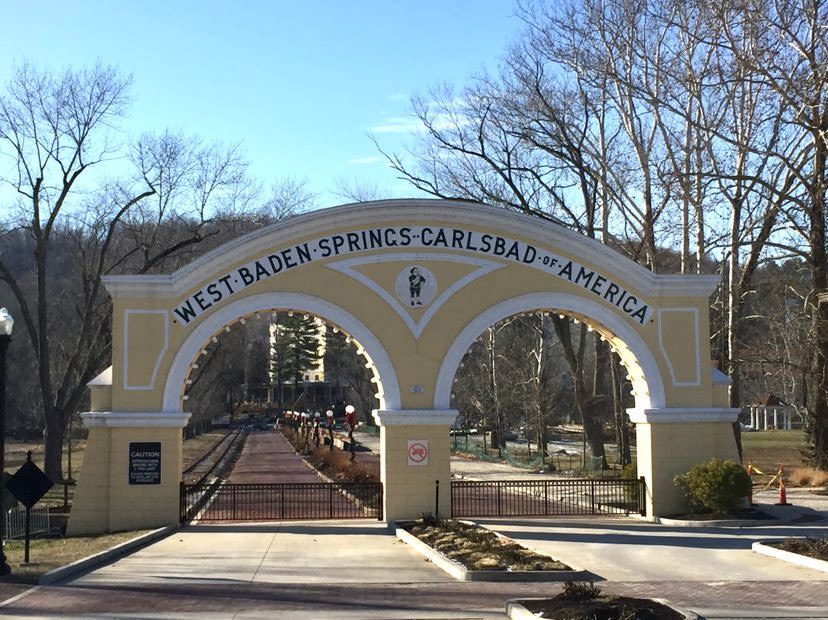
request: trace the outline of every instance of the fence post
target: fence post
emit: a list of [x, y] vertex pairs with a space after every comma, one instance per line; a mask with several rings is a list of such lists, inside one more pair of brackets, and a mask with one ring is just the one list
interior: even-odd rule
[[440, 484], [439, 480], [435, 480], [435, 517], [439, 519], [439, 484]]
[[186, 509], [185, 490], [184, 482], [182, 480], [180, 483], [180, 524], [185, 522]]
[[378, 492], [377, 496], [378, 498], [377, 513], [379, 521], [383, 521], [384, 514], [383, 511], [384, 507], [383, 496], [383, 491], [384, 489], [382, 481], [376, 484], [378, 485]]
[[638, 489], [639, 507], [639, 512], [641, 516], [646, 516], [646, 480], [644, 476], [640, 476], [639, 479]]
[[334, 517], [333, 510], [333, 486], [332, 484], [328, 486], [329, 490], [329, 518], [333, 518]]
[[501, 482], [497, 481], [496, 493], [497, 501], [497, 516], [502, 516], [501, 509]]
[[233, 520], [237, 519], [236, 518], [236, 485], [232, 485], [232, 495], [231, 512]]
[[595, 481], [590, 478], [590, 488], [591, 508], [591, 512], [593, 515], [596, 514], [595, 499]]
[[280, 485], [280, 518], [283, 519], [285, 518], [285, 489], [284, 485]]
[[544, 516], [548, 516], [549, 512], [548, 495], [549, 481], [544, 479]]

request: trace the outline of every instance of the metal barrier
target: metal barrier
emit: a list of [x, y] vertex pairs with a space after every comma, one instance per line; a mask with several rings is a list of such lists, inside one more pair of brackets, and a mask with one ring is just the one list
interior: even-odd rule
[[[8, 539], [23, 538], [25, 534], [25, 530], [26, 512], [25, 508], [13, 508], [8, 511], [6, 515], [6, 536]], [[42, 507], [33, 507], [30, 511], [30, 534], [51, 533], [49, 506]]]
[[374, 518], [382, 520], [383, 489], [381, 483], [286, 483], [228, 484], [218, 481], [207, 484], [181, 484], [181, 522], [198, 521], [245, 521]]
[[453, 517], [551, 516], [617, 514], [646, 514], [644, 479], [551, 479], [547, 480], [482, 481], [451, 481], [451, 513]]

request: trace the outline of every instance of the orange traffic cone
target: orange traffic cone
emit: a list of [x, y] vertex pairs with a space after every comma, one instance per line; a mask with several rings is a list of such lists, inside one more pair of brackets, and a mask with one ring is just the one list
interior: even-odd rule
[[787, 503], [786, 491], [784, 479], [784, 470], [781, 464], [778, 475], [779, 481], [779, 500], [776, 505], [785, 506], [791, 505], [788, 501]]

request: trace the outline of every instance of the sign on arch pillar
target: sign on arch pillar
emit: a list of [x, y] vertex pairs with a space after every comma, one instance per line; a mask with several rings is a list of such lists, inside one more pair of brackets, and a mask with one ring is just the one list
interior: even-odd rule
[[68, 535], [77, 535], [175, 525], [179, 519], [180, 484], [182, 472], [182, 428], [189, 418], [190, 413], [121, 411], [85, 412], [81, 416], [88, 433], [86, 451], [75, 494], [67, 530]]
[[[380, 428], [381, 454], [381, 479], [383, 483], [384, 520], [388, 522], [419, 518], [424, 512], [446, 517], [450, 515], [450, 458], [449, 429], [459, 412], [452, 409], [435, 410], [407, 409], [403, 410], [375, 410], [372, 415]], [[439, 503], [436, 497], [438, 480], [439, 484]]]

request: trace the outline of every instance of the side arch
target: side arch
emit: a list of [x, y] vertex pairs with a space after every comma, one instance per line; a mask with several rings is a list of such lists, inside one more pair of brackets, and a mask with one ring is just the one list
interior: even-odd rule
[[[621, 317], [594, 301], [566, 293], [534, 293], [508, 299], [485, 310], [471, 321], [454, 340], [445, 355], [439, 371], [435, 387], [434, 409], [449, 409], [452, 387], [457, 369], [465, 354], [482, 332], [494, 324], [517, 313], [549, 309], [568, 311], [594, 319], [611, 331], [617, 338], [624, 342], [636, 360], [643, 376], [637, 378], [646, 385], [636, 391], [636, 408], [663, 408], [666, 402], [664, 386], [659, 366], [652, 352], [638, 333]], [[633, 383], [635, 389], [639, 387], [634, 376]]]
[[310, 313], [332, 321], [358, 341], [374, 363], [382, 386], [380, 409], [399, 409], [401, 405], [398, 378], [387, 352], [373, 333], [359, 320], [341, 307], [319, 298], [297, 293], [283, 293], [279, 292], [254, 295], [238, 300], [213, 313], [191, 332], [179, 349], [168, 371], [163, 396], [163, 412], [181, 412], [181, 390], [191, 366], [205, 343], [225, 326], [240, 318], [258, 311], [291, 310]]

